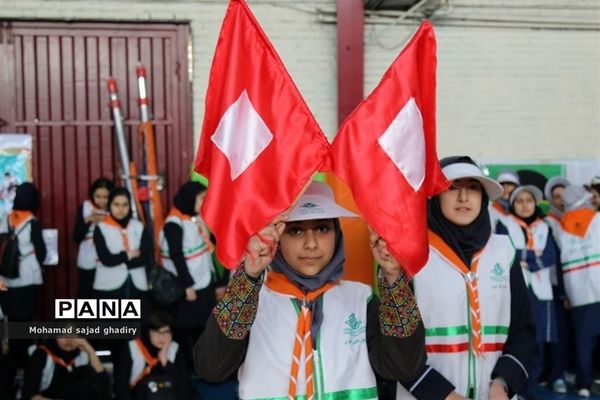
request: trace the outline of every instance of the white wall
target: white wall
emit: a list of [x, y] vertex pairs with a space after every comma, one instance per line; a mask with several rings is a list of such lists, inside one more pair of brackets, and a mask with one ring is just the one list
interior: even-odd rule
[[[596, 0], [448, 0], [434, 18], [438, 40], [438, 147], [440, 155], [469, 154], [479, 159], [526, 160], [562, 160], [579, 159], [598, 160], [600, 169], [600, 5]], [[336, 131], [337, 111], [336, 30], [334, 23], [320, 23], [318, 18], [335, 9], [335, 0], [247, 0], [252, 10], [270, 38], [324, 131], [331, 138]], [[0, 0], [0, 18], [151, 21], [181, 21], [190, 22], [193, 48], [194, 132], [198, 135], [202, 120], [207, 77], [218, 33], [227, 2], [223, 0], [126, 1], [68, 0]], [[367, 24], [365, 35], [365, 94], [369, 93], [416, 27], [414, 23], [410, 25], [398, 24], [391, 26]], [[531, 29], [526, 22], [514, 27], [490, 27], [489, 23], [470, 23], [489, 27], [465, 26], [464, 19], [532, 20], [537, 27], [541, 22], [566, 21], [564, 30]], [[587, 23], [591, 30], [574, 30], [568, 23]]]
[[[480, 159], [535, 160], [596, 159], [600, 170], [600, 31], [531, 29], [522, 24], [518, 27], [468, 27], [466, 21], [453, 26], [447, 22], [464, 18], [470, 20], [492, 16], [513, 21], [526, 19], [536, 26], [549, 21], [595, 22], [596, 28], [600, 30], [600, 3], [589, 1], [570, 2], [580, 10], [560, 9], [567, 1], [505, 1], [489, 0], [467, 1], [451, 1], [452, 8], [439, 11], [447, 13], [435, 22], [438, 45], [438, 91], [437, 102], [438, 128], [437, 135], [439, 156], [454, 154], [468, 154]], [[414, 31], [415, 26], [398, 25], [394, 26], [368, 25], [366, 35], [366, 93], [376, 85], [382, 74]], [[546, 4], [553, 7], [545, 11], [526, 7], [535, 4]], [[518, 5], [518, 9], [493, 9], [494, 4]]]

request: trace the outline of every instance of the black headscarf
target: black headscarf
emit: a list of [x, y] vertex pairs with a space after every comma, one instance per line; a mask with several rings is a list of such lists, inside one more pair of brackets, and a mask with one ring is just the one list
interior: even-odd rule
[[93, 199], [93, 196], [96, 191], [97, 190], [101, 188], [107, 189], [110, 192], [114, 187], [114, 183], [108, 179], [103, 177], [99, 177], [101, 178], [96, 179], [89, 188], [88, 194], [89, 198], [89, 199]]
[[195, 204], [197, 195], [205, 191], [206, 187], [200, 183], [196, 182], [187, 182], [178, 189], [176, 194], [173, 199], [173, 203], [175, 207], [184, 214], [191, 216], [195, 216], [197, 214], [195, 210]]
[[160, 349], [154, 346], [151, 341], [150, 336], [150, 329], [142, 329], [142, 331], [140, 335], [140, 338], [142, 342], [148, 351], [153, 357], [157, 358], [158, 354], [160, 351]]
[[[445, 243], [465, 262], [465, 265], [470, 266], [473, 255], [485, 246], [491, 235], [491, 225], [488, 207], [489, 197], [482, 186], [482, 199], [480, 212], [474, 221], [470, 224], [466, 226], [460, 226], [451, 222], [443, 215], [440, 204], [439, 195], [431, 198], [428, 202], [428, 227], [435, 233], [442, 238]], [[478, 166], [469, 156], [446, 157], [439, 162], [443, 168], [448, 165], [458, 163], [469, 163]]]
[[15, 196], [13, 203], [13, 209], [21, 211], [29, 211], [35, 214], [37, 211], [39, 203], [39, 197], [37, 188], [33, 184], [28, 182], [25, 182], [17, 186]]
[[[335, 236], [334, 252], [331, 260], [320, 272], [313, 276], [308, 276], [300, 273], [292, 268], [284, 258], [279, 248], [271, 264], [272, 270], [283, 274], [304, 292], [317, 290], [328, 282], [335, 283], [341, 278], [344, 271], [343, 267], [345, 262], [345, 253], [343, 235], [340, 224], [339, 219], [336, 218], [332, 220], [334, 224]], [[322, 301], [322, 295], [309, 305], [313, 312], [313, 317], [311, 327], [311, 335], [314, 341], [316, 339], [323, 320]]]
[[152, 356], [156, 358], [161, 349], [154, 346], [151, 341], [150, 336], [150, 330], [158, 331], [162, 328], [167, 327], [171, 328], [172, 320], [171, 316], [165, 310], [161, 309], [155, 309], [150, 316], [147, 322], [146, 326], [141, 333], [140, 338], [144, 345]]
[[130, 206], [129, 212], [125, 218], [121, 219], [116, 218], [111, 212], [111, 217], [123, 227], [123, 228], [127, 226], [129, 222], [132, 217], [132, 207], [134, 206], [131, 202], [131, 197], [130, 192], [125, 188], [121, 187], [117, 187], [110, 191], [108, 202], [108, 208], [110, 212], [112, 202], [116, 197], [120, 196], [124, 196], [128, 199]]

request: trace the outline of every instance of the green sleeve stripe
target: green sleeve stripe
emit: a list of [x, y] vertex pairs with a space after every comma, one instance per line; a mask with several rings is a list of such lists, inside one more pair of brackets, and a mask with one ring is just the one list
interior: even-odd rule
[[572, 260], [562, 263], [563, 267], [578, 263], [581, 263], [595, 260], [600, 259], [600, 253], [596, 253], [598, 254], [595, 254], [578, 259]]
[[[438, 336], [455, 336], [469, 333], [469, 327], [465, 325], [461, 326], [441, 327], [429, 328], [425, 329], [425, 335], [429, 337]], [[482, 333], [486, 335], [501, 334], [508, 334], [508, 326], [482, 326]]]
[[[344, 390], [335, 392], [325, 393], [320, 396], [320, 399], [327, 400], [360, 400], [377, 399], [377, 387], [372, 387], [370, 388], [365, 388]], [[255, 398], [251, 400], [288, 400], [288, 396], [283, 396], [281, 397]], [[299, 396], [295, 396], [295, 400], [305, 400], [307, 399], [305, 395], [301, 395]], [[241, 399], [244, 400], [250, 400], [248, 399]]]

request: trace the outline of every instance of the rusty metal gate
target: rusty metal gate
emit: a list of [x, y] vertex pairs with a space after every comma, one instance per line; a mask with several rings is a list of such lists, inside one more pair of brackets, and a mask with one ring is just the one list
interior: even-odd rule
[[168, 204], [180, 184], [187, 178], [192, 160], [191, 85], [188, 76], [187, 52], [189, 28], [184, 24], [83, 23], [0, 21], [0, 133], [29, 133], [33, 135], [33, 178], [41, 193], [40, 218], [43, 227], [59, 229], [60, 266], [44, 268], [43, 310], [38, 314], [47, 318], [51, 313], [54, 298], [73, 297], [76, 292], [76, 246], [71, 237], [77, 208], [86, 197], [89, 184], [100, 176], [118, 178], [119, 161], [105, 80], [111, 75], [117, 79], [126, 129], [129, 135], [129, 148], [134, 160], [138, 162], [137, 124], [140, 120], [135, 69], [139, 60], [147, 67], [150, 101], [155, 125], [159, 170], [165, 175], [166, 188], [163, 192], [163, 203]]

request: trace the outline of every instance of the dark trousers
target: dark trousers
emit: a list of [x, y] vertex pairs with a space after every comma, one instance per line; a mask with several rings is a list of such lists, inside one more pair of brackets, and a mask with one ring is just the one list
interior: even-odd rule
[[[151, 312], [149, 297], [147, 292], [138, 289], [134, 286], [130, 277], [128, 277], [124, 284], [119, 288], [107, 291], [95, 290], [93, 292], [93, 298], [104, 299], [141, 299], [141, 312], [140, 329], [144, 329]], [[126, 346], [128, 339], [109, 339], [107, 340], [94, 341], [94, 346], [97, 346], [97, 349], [105, 349], [111, 351], [111, 360], [116, 369], [120, 359], [121, 350]]]
[[522, 394], [528, 399], [536, 398], [536, 394], [539, 380], [543, 368], [544, 360], [544, 343], [536, 342], [533, 360], [529, 374], [529, 378], [522, 390]]
[[96, 268], [88, 270], [80, 268], [77, 268], [78, 278], [78, 299], [87, 299], [94, 298], [94, 294], [93, 285], [95, 277]]
[[600, 335], [600, 303], [593, 303], [595, 304], [586, 305], [572, 308], [572, 313], [574, 326], [576, 350], [576, 367], [577, 383], [578, 387], [583, 387], [588, 388], [592, 385], [594, 372], [593, 365], [593, 355], [597, 340]]
[[550, 381], [552, 382], [558, 379], [564, 379], [564, 374], [567, 362], [570, 336], [570, 328], [572, 324], [570, 312], [564, 308], [564, 304], [563, 300], [558, 298], [558, 294], [555, 292], [554, 299], [556, 318], [556, 322], [558, 333], [558, 342], [550, 344], [550, 358], [551, 364]]
[[[41, 285], [31, 285], [22, 287], [13, 287], [6, 291], [0, 293], [0, 305], [9, 322], [31, 322], [34, 320], [37, 296]], [[9, 339], [9, 350], [8, 354], [12, 365], [16, 368], [24, 368], [28, 355], [27, 348], [33, 344], [33, 340], [27, 339]]]
[[[31, 285], [23, 287], [11, 288], [6, 291], [0, 291], [0, 305], [9, 323], [12, 322], [30, 322], [34, 320], [37, 298], [41, 285]], [[15, 388], [11, 388], [15, 379], [17, 369], [24, 369], [28, 358], [28, 350], [29, 346], [33, 345], [34, 341], [30, 339], [8, 339], [8, 353], [2, 362], [5, 375], [1, 381], [9, 385], [0, 390], [0, 398], [5, 398], [1, 396], [3, 391], [9, 392], [9, 398], [13, 397]]]

